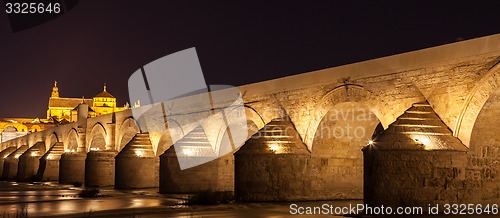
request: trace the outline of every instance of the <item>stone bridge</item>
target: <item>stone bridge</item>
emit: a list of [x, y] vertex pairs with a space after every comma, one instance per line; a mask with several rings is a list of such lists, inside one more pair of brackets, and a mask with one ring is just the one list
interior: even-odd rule
[[[240, 150], [200, 166], [180, 171], [172, 144], [179, 139], [188, 144], [198, 134], [209, 131], [216, 131], [219, 138], [229, 134], [220, 126], [205, 126], [200, 130], [193, 126], [186, 129], [178, 125], [175, 138], [167, 132], [147, 134], [150, 142], [144, 142], [129, 110], [92, 118], [81, 117], [77, 122], [34, 133], [2, 143], [5, 178], [9, 157], [15, 153], [11, 148], [31, 147], [43, 141], [45, 151], [50, 152], [51, 148], [59, 142], [65, 153], [83, 154], [83, 158], [69, 159], [84, 161], [86, 153], [111, 151], [115, 153], [94, 158], [110, 162], [97, 167], [113, 168], [108, 176], [96, 172], [95, 177], [113, 177], [112, 181], [101, 183], [96, 181], [95, 185], [112, 185], [127, 177], [119, 177], [127, 170], [118, 161], [120, 154], [114, 159], [116, 153], [123, 153], [127, 145], [136, 150], [138, 145], [146, 144], [146, 149], [152, 154], [141, 157], [151, 159], [153, 164], [136, 164], [141, 167], [155, 167], [148, 176], [154, 181], [146, 186], [160, 186], [160, 192], [192, 192], [207, 189], [223, 191], [235, 191], [239, 200], [297, 200], [363, 198], [363, 148], [372, 143], [402, 115], [415, 105], [428, 104], [454, 137], [458, 139], [466, 152], [463, 166], [451, 169], [459, 172], [462, 183], [467, 184], [466, 191], [475, 193], [458, 199], [474, 199], [478, 201], [498, 201], [500, 194], [499, 166], [500, 130], [500, 34], [485, 37], [307, 73], [277, 79], [238, 87], [243, 98], [250, 137], [242, 146]], [[272, 132], [269, 128], [291, 126], [295, 132], [281, 131], [288, 142], [271, 135], [274, 140], [286, 145], [273, 147], [262, 134]], [[87, 182], [93, 163], [88, 155], [84, 168], [85, 179], [70, 180]], [[140, 184], [119, 186], [130, 188], [144, 187]], [[446, 194], [428, 198], [450, 199]], [[284, 152], [279, 151], [290, 143], [295, 144]], [[171, 128], [176, 121], [172, 119], [167, 121]], [[59, 177], [63, 176], [63, 157]], [[130, 162], [142, 160], [129, 157]], [[254, 161], [255, 167], [244, 161]], [[429, 147], [425, 150], [440, 150]], [[21, 173], [21, 159], [18, 168]], [[431, 179], [440, 180], [437, 175]], [[444, 182], [452, 182], [455, 177]], [[275, 159], [266, 159], [270, 155]], [[47, 178], [39, 175], [39, 179]]]

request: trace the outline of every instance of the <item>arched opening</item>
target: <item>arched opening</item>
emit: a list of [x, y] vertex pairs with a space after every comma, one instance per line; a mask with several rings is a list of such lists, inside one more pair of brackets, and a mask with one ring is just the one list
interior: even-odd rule
[[380, 122], [376, 127], [372, 135], [371, 139], [374, 139], [384, 131], [384, 128], [382, 123]]
[[73, 152], [78, 150], [78, 136], [76, 132], [77, 131], [73, 129], [69, 132], [67, 140], [68, 139], [67, 143], [66, 148], [67, 149]]
[[500, 87], [500, 72], [500, 64], [496, 64], [489, 70], [473, 88], [465, 101], [461, 111], [457, 119], [453, 133], [457, 137], [468, 147], [471, 147], [471, 142], [472, 132], [475, 127], [476, 120], [478, 120], [478, 116], [484, 106], [488, 100], [492, 98], [492, 96], [496, 95], [495, 92], [498, 92], [497, 87]]
[[167, 131], [162, 133], [158, 142], [156, 149], [156, 155], [160, 155], [168, 149], [173, 144], [172, 140], [170, 136], [170, 133], [167, 129]]
[[46, 143], [46, 150], [49, 150], [51, 147], [52, 146], [57, 142], [59, 142], [59, 139], [55, 132], [53, 133], [47, 138]]
[[33, 125], [32, 127], [31, 125], [31, 130], [29, 131], [33, 132], [37, 132], [41, 131], [41, 127], [38, 125]]
[[118, 151], [121, 151], [126, 144], [134, 137], [136, 133], [140, 132], [138, 128], [136, 127], [135, 122], [133, 119], [134, 118], [129, 118], [125, 120], [120, 128], [120, 132], [121, 134]]
[[488, 99], [480, 111], [474, 124], [472, 131], [470, 143], [470, 158], [467, 175], [467, 179], [477, 184], [481, 184], [479, 187], [472, 190], [475, 194], [483, 199], [497, 201], [499, 200], [498, 193], [500, 193], [500, 178], [498, 175], [500, 151], [500, 89], [497, 89]]
[[17, 128], [13, 127], [15, 126], [10, 125], [6, 125], [3, 131], [6, 132], [16, 132], [18, 131]]
[[[248, 106], [244, 107], [237, 107], [233, 107], [233, 108], [225, 113], [224, 121], [225, 122], [220, 122], [216, 125], [219, 129], [217, 134], [216, 147], [215, 149], [216, 155], [220, 157], [234, 152], [240, 148], [252, 135], [258, 131], [257, 125], [254, 120], [261, 123], [262, 127], [265, 125], [263, 121], [261, 116], [252, 108]], [[209, 130], [210, 126], [206, 128], [205, 127], [205, 131]]]
[[91, 134], [91, 137], [89, 145], [89, 149], [92, 150], [106, 150], [106, 133], [102, 125], [98, 123], [93, 127]]
[[337, 104], [327, 112], [320, 122], [314, 136], [311, 157], [311, 161], [309, 167], [313, 181], [320, 181], [318, 185], [312, 188], [325, 198], [332, 198], [343, 199], [347, 198], [356, 199], [361, 199], [363, 191], [363, 154], [361, 149], [369, 143], [376, 132], [377, 125], [381, 127], [380, 122], [376, 115], [365, 104], [354, 102], [345, 102]]
[[28, 127], [25, 125], [19, 125], [17, 129], [18, 131], [23, 132], [27, 132], [28, 131]]
[[[236, 152], [246, 141], [256, 133], [257, 133], [259, 129], [257, 125], [251, 120], [247, 120], [247, 136], [243, 143], [239, 143], [234, 145], [235, 146], [234, 151], [232, 147], [232, 146], [226, 144], [225, 146], [221, 146], [219, 150], [219, 154], [218, 155], [219, 157], [227, 154]], [[231, 126], [226, 128], [222, 137], [222, 139], [229, 139], [229, 134], [228, 130], [231, 129], [237, 129], [237, 127], [235, 127]]]

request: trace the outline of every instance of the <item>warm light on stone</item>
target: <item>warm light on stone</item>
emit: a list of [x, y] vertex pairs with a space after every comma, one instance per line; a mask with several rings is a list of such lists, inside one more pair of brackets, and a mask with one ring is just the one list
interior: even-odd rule
[[142, 156], [143, 155], [142, 151], [137, 150], [136, 152], [135, 150], [136, 155], [138, 156]]
[[270, 146], [269, 144], [269, 148], [276, 153], [279, 153], [280, 149], [280, 146], [275, 144], [271, 144]]
[[192, 155], [194, 153], [193, 150], [189, 149], [183, 149], [183, 153], [187, 155]]

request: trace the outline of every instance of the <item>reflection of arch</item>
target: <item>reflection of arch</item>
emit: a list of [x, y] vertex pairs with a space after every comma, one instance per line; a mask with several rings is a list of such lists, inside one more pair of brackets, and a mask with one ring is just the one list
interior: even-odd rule
[[107, 146], [106, 139], [107, 134], [104, 126], [100, 123], [96, 123], [93, 127], [90, 135], [92, 136], [90, 138], [89, 149], [96, 148], [94, 149], [105, 150], [106, 148], [106, 144]]
[[[304, 142], [307, 146], [310, 151], [312, 151], [312, 146], [314, 137], [321, 121], [330, 110], [336, 105], [343, 102], [356, 102], [364, 104], [368, 106], [368, 107], [372, 106], [372, 102], [376, 101], [376, 97], [369, 91], [365, 88], [358, 85], [343, 85], [335, 88], [323, 96], [315, 108], [313, 112], [305, 133]], [[378, 117], [380, 117], [378, 111], [372, 109], [372, 112]]]
[[482, 108], [486, 102], [490, 97], [500, 86], [500, 64], [496, 63], [496, 65], [489, 70], [474, 87], [468, 96], [462, 107], [461, 111], [457, 119], [454, 130], [454, 136], [458, 137], [466, 146], [469, 146], [473, 127], [476, 120]]
[[66, 149], [71, 150], [77, 151], [78, 147], [79, 147], [78, 140], [78, 134], [76, 130], [76, 129], [73, 128], [68, 132], [67, 137]]
[[123, 121], [121, 126], [120, 127], [120, 136], [118, 140], [118, 146], [120, 146], [116, 149], [119, 151], [134, 137], [136, 133], [140, 132], [136, 125], [136, 123], [133, 117], [128, 117]]

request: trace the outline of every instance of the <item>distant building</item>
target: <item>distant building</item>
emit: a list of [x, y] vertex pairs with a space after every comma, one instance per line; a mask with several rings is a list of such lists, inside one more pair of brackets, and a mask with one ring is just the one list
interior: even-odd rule
[[37, 132], [66, 123], [75, 122], [77, 118], [78, 105], [83, 102], [89, 105], [88, 117], [93, 117], [120, 111], [128, 109], [128, 106], [120, 107], [116, 107], [116, 98], [108, 92], [106, 90], [106, 85], [104, 85], [104, 90], [92, 99], [78, 98], [60, 98], [57, 83], [55, 81], [51, 96], [49, 99], [46, 119], [32, 118], [0, 118], [0, 143], [11, 139], [26, 135], [32, 132]]
[[15, 138], [26, 135], [32, 132], [37, 132], [42, 131], [49, 128], [57, 126], [57, 124], [46, 120], [41, 120], [37, 118], [33, 119], [23, 118], [0, 118], [0, 142], [2, 142]]
[[106, 85], [104, 85], [104, 90], [92, 99], [78, 98], [61, 98], [58, 91], [57, 82], [55, 82], [52, 93], [51, 97], [49, 99], [49, 103], [47, 113], [47, 120], [51, 119], [58, 122], [63, 123], [68, 122], [72, 122], [76, 121], [77, 109], [78, 104], [83, 102], [89, 105], [89, 117], [93, 117], [111, 113], [121, 111], [127, 109], [127, 106], [121, 107], [116, 107], [116, 98], [112, 95], [106, 90]]

